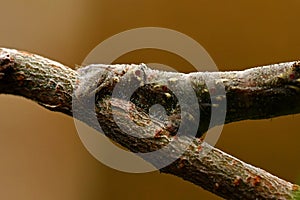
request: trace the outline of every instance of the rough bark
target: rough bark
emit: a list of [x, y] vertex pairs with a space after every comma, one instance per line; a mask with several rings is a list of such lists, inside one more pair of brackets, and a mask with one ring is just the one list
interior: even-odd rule
[[[203, 134], [211, 127], [225, 123], [249, 119], [263, 119], [278, 116], [299, 113], [300, 109], [300, 80], [300, 63], [292, 62], [254, 68], [243, 71], [230, 72], [196, 73], [186, 74], [162, 72], [150, 69], [143, 65], [100, 65], [96, 68], [88, 66], [75, 71], [61, 64], [34, 54], [8, 49], [0, 49], [0, 93], [18, 95], [31, 99], [48, 109], [72, 116], [74, 112], [72, 105], [74, 101], [84, 107], [87, 102], [96, 100], [93, 109], [79, 109], [82, 113], [76, 117], [93, 127], [100, 125], [91, 123], [90, 113], [96, 111], [96, 116], [105, 134], [111, 139], [132, 151], [143, 153], [157, 150], [165, 146], [169, 146], [168, 150], [161, 153], [159, 157], [143, 157], [154, 166], [162, 161], [170, 158], [176, 161], [159, 171], [175, 175], [191, 182], [227, 199], [295, 199], [299, 196], [300, 190], [299, 186], [278, 178], [263, 170], [247, 164], [203, 142]], [[111, 95], [117, 83], [122, 83], [121, 79], [129, 84], [136, 84], [142, 86], [134, 93], [129, 101]], [[188, 91], [185, 87], [188, 82], [196, 96], [197, 102], [187, 107], [180, 105], [175, 93], [165, 87], [166, 83], [173, 84], [175, 89], [183, 96], [189, 96], [183, 91]], [[149, 108], [156, 103], [162, 103], [166, 109], [167, 118], [149, 116]], [[223, 115], [227, 111], [226, 118], [218, 117], [211, 124], [212, 110], [223, 106], [226, 102], [225, 108], [220, 111]], [[181, 126], [187, 125], [182, 136], [175, 135]], [[143, 127], [142, 132], [130, 124], [128, 119]], [[129, 132], [142, 134], [143, 138], [125, 134]], [[199, 107], [200, 119], [194, 111], [195, 107]], [[113, 115], [118, 117], [119, 125], [115, 123]], [[178, 157], [183, 147], [187, 147], [184, 153]], [[225, 89], [225, 95], [217, 91]], [[182, 111], [183, 106], [186, 110]]]

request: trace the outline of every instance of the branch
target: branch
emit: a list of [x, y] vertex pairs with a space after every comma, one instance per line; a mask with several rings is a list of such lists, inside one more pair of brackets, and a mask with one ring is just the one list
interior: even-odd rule
[[[159, 165], [161, 161], [170, 158], [176, 161], [159, 171], [175, 175], [191, 182], [203, 188], [227, 199], [295, 199], [300, 193], [299, 186], [281, 179], [261, 169], [254, 167], [215, 148], [203, 141], [203, 134], [211, 127], [225, 123], [249, 119], [262, 119], [291, 114], [300, 112], [300, 91], [299, 87], [300, 67], [299, 62], [292, 62], [249, 69], [244, 71], [229, 72], [197, 73], [186, 74], [162, 72], [150, 69], [143, 65], [110, 65], [88, 66], [75, 71], [61, 64], [34, 54], [8, 49], [0, 49], [0, 93], [18, 95], [31, 99], [50, 110], [64, 113], [71, 116], [75, 113], [72, 107], [72, 101], [84, 106], [90, 101], [96, 100], [96, 114], [99, 124], [90, 123], [90, 109], [83, 109], [82, 113], [76, 117], [93, 127], [100, 125], [107, 136], [123, 146], [134, 152], [144, 152], [155, 151], [165, 146], [170, 146], [169, 150], [162, 153], [159, 158], [155, 157], [142, 157], [155, 166]], [[191, 85], [197, 100], [196, 104], [192, 104], [183, 111], [180, 101], [172, 91], [165, 87], [165, 83], [173, 84], [175, 90], [184, 96], [187, 82]], [[123, 81], [129, 85], [137, 84], [142, 86], [134, 93], [129, 101], [120, 97], [128, 91], [121, 90], [121, 96], [112, 96], [115, 85]], [[149, 108], [155, 103], [162, 103], [166, 109], [167, 118], [154, 117], [149, 115]], [[211, 119], [214, 109], [223, 106], [225, 101], [227, 109], [226, 119], [219, 114], [212, 124]], [[129, 119], [142, 126], [142, 132], [128, 123]], [[188, 125], [183, 131], [183, 136], [175, 135], [182, 125]], [[126, 134], [126, 132], [143, 134], [143, 138]], [[196, 127], [197, 140], [189, 133], [194, 131], [192, 127]], [[201, 121], [192, 110], [199, 108]], [[179, 159], [182, 146], [189, 147]], [[118, 117], [119, 125], [114, 120], [113, 115]], [[218, 92], [225, 90], [226, 97]], [[225, 114], [226, 111], [221, 109], [221, 114]]]

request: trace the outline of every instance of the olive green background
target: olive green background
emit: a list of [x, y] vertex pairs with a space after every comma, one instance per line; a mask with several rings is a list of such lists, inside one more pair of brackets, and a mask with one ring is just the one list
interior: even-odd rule
[[[170, 28], [188, 35], [199, 42], [207, 50], [221, 70], [239, 70], [259, 65], [300, 59], [300, 38], [299, 14], [300, 0], [276, 1], [272, 0], [254, 1], [195, 0], [190, 1], [136, 0], [96, 0], [92, 1], [76, 0], [33, 0], [21, 1], [13, 0], [9, 1], [1, 1], [0, 46], [21, 49], [40, 54], [71, 66], [80, 65], [89, 51], [106, 38], [125, 30], [139, 27], [150, 26]], [[131, 174], [119, 172], [103, 165], [90, 155], [79, 140], [72, 118], [58, 113], [51, 112], [26, 99], [7, 95], [0, 95], [0, 199], [14, 200], [19, 199], [71, 200], [118, 199], [221, 199], [196, 186], [179, 178], [157, 172], [142, 174]], [[217, 147], [249, 163], [260, 167], [287, 180], [295, 182], [300, 178], [299, 133], [300, 115], [293, 115], [266, 120], [241, 122], [225, 125]], [[123, 56], [116, 61], [127, 63], [154, 62], [166, 64], [184, 72], [190, 71], [190, 65], [185, 61], [170, 53], [151, 50], [140, 50]]]

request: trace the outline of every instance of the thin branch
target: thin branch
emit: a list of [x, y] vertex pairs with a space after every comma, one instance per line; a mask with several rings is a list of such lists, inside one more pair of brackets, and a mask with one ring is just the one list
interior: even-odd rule
[[[214, 193], [227, 199], [295, 199], [300, 193], [299, 186], [280, 179], [263, 170], [249, 165], [203, 142], [201, 138], [191, 140], [189, 133], [193, 131], [193, 126], [197, 127], [197, 137], [201, 137], [208, 128], [224, 123], [222, 117], [217, 117], [215, 121], [211, 124], [212, 113], [215, 108], [221, 107], [226, 100], [227, 111], [225, 123], [248, 119], [262, 119], [276, 116], [300, 113], [300, 95], [299, 90], [300, 66], [298, 62], [285, 63], [235, 72], [196, 73], [186, 74], [161, 72], [149, 69], [144, 65], [105, 65], [84, 67], [77, 71], [73, 70], [58, 63], [34, 54], [8, 49], [0, 49], [0, 93], [19, 95], [33, 100], [50, 110], [61, 112], [71, 116], [74, 114], [72, 100], [83, 106], [86, 105], [86, 100], [96, 100], [96, 112], [98, 120], [105, 134], [113, 140], [134, 152], [145, 152], [154, 151], [168, 145], [170, 149], [161, 154], [159, 158], [145, 158], [155, 166], [163, 159], [172, 158], [176, 161], [161, 169], [160, 172], [172, 174], [194, 183]], [[192, 88], [196, 95], [197, 102], [182, 112], [176, 94], [164, 86], [167, 82], [174, 85], [174, 89], [180, 92], [185, 96], [186, 83], [191, 83]], [[121, 83], [120, 79], [128, 83], [142, 85], [132, 96], [130, 102], [112, 95], [116, 84]], [[159, 102], [166, 106], [167, 119], [149, 117], [149, 110], [150, 106]], [[142, 126], [144, 138], [135, 137], [125, 132], [140, 132], [128, 123], [129, 119]], [[88, 109], [83, 110], [82, 114], [76, 117], [93, 127], [99, 125], [91, 123]], [[186, 123], [190, 126], [183, 130], [184, 136], [177, 137], [176, 132], [181, 125]], [[178, 158], [178, 154], [184, 145], [189, 146], [184, 154]], [[196, 117], [198, 116], [192, 111], [199, 106], [201, 121]], [[226, 93], [226, 97], [218, 92], [223, 89]], [[119, 126], [114, 120], [113, 115], [119, 119]], [[225, 110], [221, 109], [221, 113], [225, 114]], [[185, 118], [190, 119], [185, 122]]]

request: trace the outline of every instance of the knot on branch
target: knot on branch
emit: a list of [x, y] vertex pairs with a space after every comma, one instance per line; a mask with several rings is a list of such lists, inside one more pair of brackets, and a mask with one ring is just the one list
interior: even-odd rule
[[298, 93], [300, 93], [300, 61], [296, 61], [292, 66], [291, 68], [291, 72], [288, 74], [287, 81], [288, 82], [287, 87], [288, 88], [292, 91]]
[[9, 54], [1, 51], [0, 54], [0, 80], [5, 78], [5, 75], [12, 72], [13, 71], [14, 63], [11, 59]]

